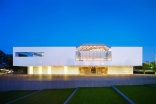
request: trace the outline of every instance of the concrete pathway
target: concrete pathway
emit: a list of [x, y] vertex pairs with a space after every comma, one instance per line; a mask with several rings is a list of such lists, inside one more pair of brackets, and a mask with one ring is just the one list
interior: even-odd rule
[[67, 99], [63, 104], [67, 104], [72, 97], [76, 92], [78, 89], [77, 87], [74, 91]]
[[130, 104], [135, 104], [132, 100], [125, 95], [119, 90], [115, 87], [113, 86], [111, 87], [119, 94]]

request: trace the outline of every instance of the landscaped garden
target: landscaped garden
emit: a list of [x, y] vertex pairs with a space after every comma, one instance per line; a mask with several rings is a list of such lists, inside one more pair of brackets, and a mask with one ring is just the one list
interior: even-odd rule
[[22, 99], [15, 102], [15, 104], [63, 104], [66, 100], [71, 94], [74, 90], [75, 89], [47, 89], [43, 90], [39, 92], [27, 97]]
[[156, 84], [152, 84], [152, 86], [156, 86]]
[[19, 91], [21, 90], [18, 91], [14, 90], [16, 91], [11, 91], [0, 93], [0, 104], [6, 104], [6, 103], [14, 100], [27, 95], [32, 93], [36, 91], [34, 90], [29, 90], [21, 91], [23, 90]]
[[[71, 89], [48, 89], [42, 90], [36, 93], [33, 93], [37, 91], [35, 90], [30, 90], [22, 91], [24, 90], [18, 91], [11, 91], [0, 93], [0, 104], [5, 104], [12, 101], [20, 98], [27, 95], [32, 94], [32, 95], [26, 97], [21, 99], [14, 102], [12, 103], [19, 104], [63, 104], [74, 91], [76, 89], [72, 88], [69, 88]], [[68, 103], [69, 104], [103, 104], [101, 103], [108, 104], [127, 104], [128, 102], [111, 87], [87, 87], [85, 88], [79, 88], [71, 98]], [[155, 94], [156, 96], [156, 88], [150, 86], [142, 85], [127, 85], [123, 86], [114, 86], [135, 103], [138, 104], [151, 104], [156, 103]], [[151, 84], [154, 86], [156, 86], [156, 84]]]
[[128, 102], [124, 99], [114, 90], [110, 87], [101, 87], [99, 88], [79, 88], [77, 91], [68, 103], [71, 104], [118, 104], [116, 103], [121, 104], [127, 104]]
[[128, 97], [135, 103], [138, 104], [151, 104], [156, 103], [156, 97], [155, 99], [156, 92], [156, 88], [150, 87], [151, 86], [142, 85], [139, 85], [135, 86], [116, 86], [116, 88], [117, 88]]

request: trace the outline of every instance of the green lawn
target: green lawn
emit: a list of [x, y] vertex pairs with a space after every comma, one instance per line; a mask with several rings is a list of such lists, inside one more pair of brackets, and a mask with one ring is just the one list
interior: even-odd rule
[[18, 98], [22, 97], [31, 93], [36, 92], [33, 90], [28, 90], [30, 91], [26, 90], [20, 90], [16, 91], [10, 91], [2, 93], [0, 93], [0, 104], [5, 104]]
[[125, 100], [117, 93], [110, 87], [103, 87], [101, 88], [79, 88], [77, 91], [68, 103], [69, 104], [103, 104], [101, 103], [106, 104], [127, 104], [126, 100]]
[[44, 90], [40, 92], [34, 94], [23, 99], [19, 100], [13, 103], [18, 104], [62, 104], [70, 95], [74, 90], [75, 89], [47, 89], [45, 90]]
[[156, 84], [151, 84], [152, 86], [156, 86]]
[[156, 88], [155, 88], [148, 86], [143, 85], [140, 85], [136, 86], [116, 86], [116, 88], [117, 88], [122, 92], [134, 102], [134, 103], [139, 104], [154, 104], [154, 103], [156, 104], [156, 97], [155, 99], [156, 93]]

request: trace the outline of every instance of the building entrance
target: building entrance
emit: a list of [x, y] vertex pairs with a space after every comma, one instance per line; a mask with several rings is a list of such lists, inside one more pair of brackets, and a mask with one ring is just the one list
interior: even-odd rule
[[90, 66], [86, 67], [79, 67], [79, 70], [80, 74], [107, 74], [107, 72], [108, 68], [106, 67]]
[[92, 74], [96, 74], [96, 67], [91, 67], [90, 71]]

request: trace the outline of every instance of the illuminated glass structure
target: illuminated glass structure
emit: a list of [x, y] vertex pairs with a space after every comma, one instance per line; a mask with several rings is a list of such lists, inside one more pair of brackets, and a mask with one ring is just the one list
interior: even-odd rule
[[101, 44], [82, 44], [82, 45], [76, 48], [76, 61], [111, 61], [111, 49], [106, 46], [107, 45]]

